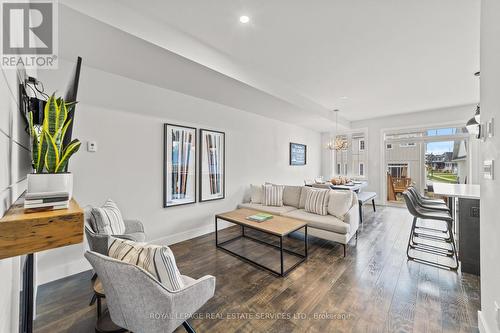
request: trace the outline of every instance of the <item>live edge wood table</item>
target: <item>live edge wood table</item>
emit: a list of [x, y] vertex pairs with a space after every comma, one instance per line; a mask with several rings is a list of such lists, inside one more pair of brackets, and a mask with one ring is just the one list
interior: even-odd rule
[[[259, 213], [259, 211], [248, 209], [237, 209], [237, 210], [215, 215], [215, 237], [216, 247], [221, 249], [237, 257], [282, 277], [286, 275], [304, 261], [307, 259], [307, 223], [303, 221], [287, 217], [273, 215], [273, 218], [263, 222], [257, 222], [246, 219], [250, 216]], [[279, 250], [280, 263], [280, 267], [279, 271], [249, 258], [249, 257], [231, 250], [227, 245], [241, 239], [246, 239]], [[298, 253], [289, 249], [285, 249], [283, 245], [284, 238], [294, 232], [304, 228], [304, 253]], [[218, 219], [241, 226], [241, 233], [237, 236], [219, 243]], [[249, 235], [245, 232], [245, 228], [256, 230], [265, 234], [270, 235], [279, 239], [279, 245], [273, 244]], [[284, 262], [284, 254], [290, 255], [298, 258], [299, 260], [292, 264], [291, 267], [286, 268]]]
[[23, 292], [22, 309], [23, 319], [21, 325], [21, 332], [31, 333], [33, 329], [33, 270], [34, 262], [33, 253], [83, 242], [83, 211], [75, 200], [71, 200], [68, 209], [45, 211], [27, 211], [23, 208], [24, 200], [21, 196], [10, 208], [0, 220], [0, 259], [18, 256], [27, 255], [23, 272]]

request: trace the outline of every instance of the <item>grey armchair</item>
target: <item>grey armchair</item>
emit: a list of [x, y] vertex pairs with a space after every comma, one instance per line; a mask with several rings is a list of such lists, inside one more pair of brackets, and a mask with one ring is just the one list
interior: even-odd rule
[[116, 325], [133, 332], [153, 333], [172, 332], [182, 324], [188, 332], [195, 332], [186, 321], [214, 295], [215, 287], [215, 277], [208, 275], [196, 280], [187, 276], [181, 275], [186, 287], [178, 291], [169, 291], [146, 271], [134, 265], [122, 262], [95, 252], [87, 251], [84, 255], [98, 274], [106, 294], [107, 305], [111, 318]]
[[[84, 212], [85, 226], [85, 232], [89, 246], [90, 250], [96, 252], [107, 255], [108, 243], [109, 235], [105, 234], [100, 234], [94, 229], [90, 220], [90, 208], [86, 208]], [[143, 225], [140, 221], [136, 220], [124, 220], [125, 225], [126, 229], [124, 235], [111, 235], [114, 237], [131, 240], [137, 242], [141, 242], [145, 241], [146, 237]]]

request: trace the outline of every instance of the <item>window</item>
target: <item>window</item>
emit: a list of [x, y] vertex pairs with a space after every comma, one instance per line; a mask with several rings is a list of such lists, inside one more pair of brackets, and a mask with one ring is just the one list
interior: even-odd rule
[[340, 175], [341, 173], [341, 165], [339, 162], [337, 165], [337, 175]]
[[386, 149], [392, 149], [393, 148], [392, 144], [386, 144]]
[[394, 178], [403, 178], [408, 176], [408, 164], [406, 163], [392, 163], [388, 164], [388, 173]]
[[362, 163], [359, 163], [359, 170], [358, 175], [360, 176], [364, 176], [364, 163], [360, 162]]
[[433, 129], [427, 130], [427, 136], [433, 136], [448, 135], [452, 135], [456, 134], [459, 129], [457, 128], [436, 128], [438, 129]]
[[362, 139], [360, 140], [359, 141], [359, 151], [364, 151], [365, 149], [365, 141], [366, 140]]
[[400, 146], [402, 148], [411, 148], [416, 146], [416, 143], [415, 142], [412, 142], [408, 143], [401, 143]]
[[346, 162], [344, 165], [344, 175], [347, 175], [348, 173], [348, 166]]

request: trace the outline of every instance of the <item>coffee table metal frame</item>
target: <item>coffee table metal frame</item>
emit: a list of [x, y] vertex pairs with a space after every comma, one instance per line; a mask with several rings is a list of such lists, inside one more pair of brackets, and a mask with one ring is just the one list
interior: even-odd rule
[[[307, 224], [290, 231], [284, 235], [277, 235], [270, 232], [247, 225], [244, 225], [239, 222], [220, 215], [215, 215], [215, 239], [216, 247], [225, 251], [241, 259], [281, 277], [285, 276], [303, 262], [307, 259], [308, 252], [307, 235]], [[224, 245], [242, 238], [246, 238], [259, 243], [276, 248], [280, 249], [280, 271], [277, 271], [271, 268], [223, 247]], [[284, 237], [289, 235], [293, 232], [300, 230], [300, 229], [304, 228], [304, 254], [298, 253], [283, 247], [283, 241]], [[218, 238], [218, 219], [241, 226], [241, 234], [228, 240], [219, 243]], [[251, 236], [245, 233], [245, 228], [252, 229], [279, 238], [279, 245], [269, 243]], [[291, 266], [291, 267], [285, 270], [284, 267], [284, 252], [296, 256], [302, 259]]]

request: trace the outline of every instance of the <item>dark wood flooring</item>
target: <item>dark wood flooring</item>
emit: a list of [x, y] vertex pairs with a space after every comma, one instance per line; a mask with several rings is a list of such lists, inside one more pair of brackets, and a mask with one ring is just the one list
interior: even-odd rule
[[[453, 272], [406, 260], [406, 244], [409, 233], [411, 218], [405, 209], [391, 207], [379, 208], [375, 214], [366, 206], [364, 224], [360, 231], [357, 243], [353, 240], [348, 248], [347, 257], [343, 257], [342, 245], [314, 238], [309, 240], [309, 258], [283, 279], [266, 272], [214, 247], [214, 233], [171, 246], [181, 273], [198, 278], [208, 273], [217, 277], [216, 294], [190, 322], [197, 332], [422, 332], [477, 332], [477, 311], [480, 305], [479, 277]], [[89, 271], [39, 287], [38, 293], [35, 332], [93, 332], [96, 315], [95, 306], [88, 306], [92, 293]], [[240, 250], [255, 253], [263, 250], [261, 245], [243, 243]], [[272, 263], [277, 261], [276, 252], [261, 254], [261, 260]], [[300, 239], [287, 239], [287, 246], [301, 248]], [[181, 326], [175, 332], [185, 332]], [[233, 234], [236, 229], [224, 231]], [[431, 256], [426, 258], [437, 260]]]

